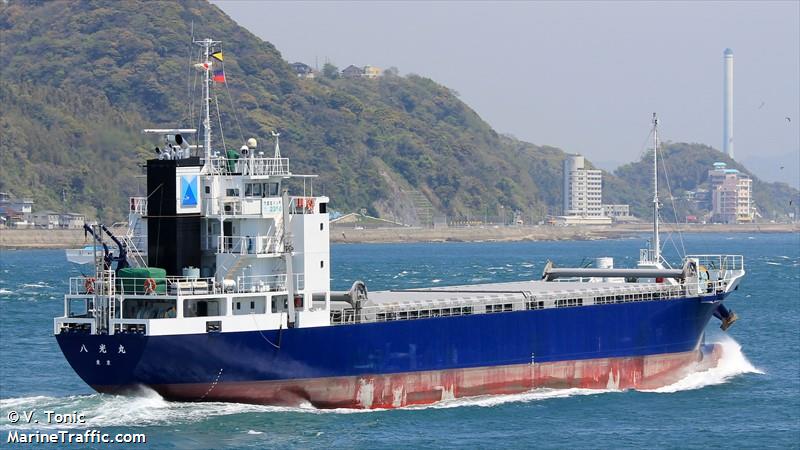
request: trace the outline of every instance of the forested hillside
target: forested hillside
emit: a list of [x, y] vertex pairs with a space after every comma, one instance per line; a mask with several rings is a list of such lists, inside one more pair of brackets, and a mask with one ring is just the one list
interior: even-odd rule
[[[9, 2], [0, 13], [2, 71], [0, 128], [3, 132], [0, 165], [0, 190], [34, 197], [38, 207], [70, 208], [108, 219], [123, 218], [126, 196], [136, 194], [138, 166], [154, 146], [139, 133], [143, 127], [196, 125], [197, 101], [192, 116], [187, 84], [192, 84], [188, 63], [193, 22], [195, 36], [224, 40], [225, 68], [231, 95], [220, 84], [217, 89], [227, 148], [239, 148], [244, 137], [257, 136], [265, 147], [270, 130], [280, 130], [283, 154], [291, 158], [294, 172], [319, 173], [317, 187], [332, 198], [332, 207], [342, 211], [366, 208], [373, 214], [414, 222], [414, 196], [423, 196], [436, 211], [454, 216], [505, 210], [545, 211], [558, 203], [560, 184], [545, 182], [557, 176], [563, 152], [502, 138], [448, 89], [421, 76], [385, 76], [378, 79], [299, 80], [275, 48], [234, 23], [216, 7], [203, 1], [171, 2], [95, 1], [77, 2]], [[222, 148], [221, 134], [216, 133], [215, 147]], [[62, 193], [66, 193], [66, 205], [61, 205]]]
[[[215, 110], [218, 103], [227, 148], [238, 148], [247, 137], [258, 137], [262, 149], [270, 150], [269, 131], [280, 130], [282, 154], [290, 158], [293, 172], [320, 174], [314, 189], [331, 197], [331, 207], [344, 213], [366, 207], [370, 214], [410, 223], [421, 222], [420, 207], [453, 218], [490, 216], [518, 210], [527, 218], [540, 218], [547, 213], [560, 213], [562, 150], [525, 143], [499, 135], [449, 89], [421, 76], [388, 73], [377, 79], [298, 79], [277, 49], [236, 24], [218, 8], [203, 1], [7, 1], [0, 6], [0, 104], [0, 190], [35, 198], [37, 209], [75, 210], [106, 221], [125, 219], [127, 196], [141, 194], [140, 164], [153, 155], [154, 142], [140, 132], [144, 127], [198, 127], [199, 103], [191, 88], [199, 88], [189, 64], [192, 37], [222, 39], [228, 85], [216, 85]], [[605, 178], [609, 200], [633, 203], [637, 212], [642, 212], [642, 171], [632, 166]], [[215, 133], [214, 147], [223, 150], [222, 133]], [[783, 188], [764, 187], [764, 191], [784, 195]], [[757, 201], [771, 202], [771, 197], [758, 194]]]

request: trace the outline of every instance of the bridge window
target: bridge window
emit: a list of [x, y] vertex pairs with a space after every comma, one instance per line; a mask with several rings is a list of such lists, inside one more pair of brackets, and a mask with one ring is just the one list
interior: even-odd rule
[[264, 194], [270, 196], [270, 197], [274, 197], [279, 195], [279, 183], [273, 182], [271, 183], [264, 183]]
[[245, 187], [245, 197], [262, 197], [262, 183], [248, 183]]

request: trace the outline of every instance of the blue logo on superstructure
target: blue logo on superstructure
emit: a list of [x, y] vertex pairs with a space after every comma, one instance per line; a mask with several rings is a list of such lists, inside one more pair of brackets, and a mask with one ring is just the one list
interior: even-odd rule
[[181, 207], [194, 207], [198, 205], [197, 195], [198, 189], [198, 176], [181, 176]]

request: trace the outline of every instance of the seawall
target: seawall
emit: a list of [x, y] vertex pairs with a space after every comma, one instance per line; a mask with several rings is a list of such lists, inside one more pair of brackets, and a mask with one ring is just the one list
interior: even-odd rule
[[[331, 227], [331, 242], [338, 243], [438, 242], [517, 241], [588, 240], [618, 238], [649, 233], [651, 229], [650, 225], [638, 224], [626, 224], [610, 226], [520, 226], [496, 227], [490, 226], [435, 228], [386, 228], [358, 229], [350, 227], [337, 226]], [[91, 244], [91, 237], [85, 239], [83, 230], [0, 229], [0, 248], [76, 248]], [[740, 225], [702, 224], [680, 224], [680, 230], [685, 233], [775, 233], [800, 232], [800, 224], [762, 224]], [[675, 225], [663, 224], [663, 231], [675, 231]]]

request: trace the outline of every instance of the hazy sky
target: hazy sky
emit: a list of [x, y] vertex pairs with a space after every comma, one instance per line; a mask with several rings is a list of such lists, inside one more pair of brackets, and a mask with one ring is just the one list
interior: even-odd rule
[[599, 2], [311, 2], [267, 2], [223, 0], [214, 2], [242, 26], [276, 46], [287, 60], [322, 65], [327, 59], [342, 68], [350, 64], [399, 67], [401, 74], [417, 73], [450, 87], [498, 131], [538, 144], [547, 144], [583, 154], [606, 168], [635, 159], [643, 152], [652, 111], [660, 115], [664, 139], [703, 143], [722, 148], [722, 52], [727, 46], [734, 50], [734, 135], [736, 159], [773, 178], [780, 176], [795, 185], [800, 157], [800, 1], [766, 2]]

